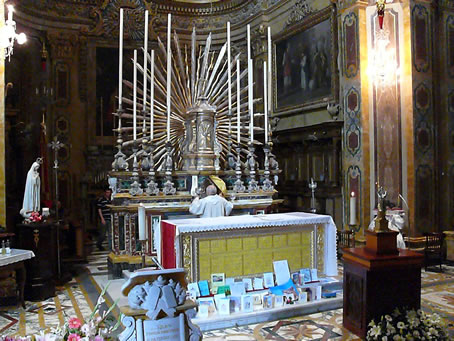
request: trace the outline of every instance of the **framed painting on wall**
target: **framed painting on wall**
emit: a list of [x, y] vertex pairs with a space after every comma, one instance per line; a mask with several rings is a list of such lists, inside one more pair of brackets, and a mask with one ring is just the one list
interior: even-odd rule
[[308, 16], [301, 21], [290, 26], [273, 38], [274, 44], [273, 92], [274, 98], [274, 112], [284, 114], [304, 109], [308, 109], [325, 106], [330, 102], [338, 98], [337, 38], [336, 14], [331, 6], [326, 8]]

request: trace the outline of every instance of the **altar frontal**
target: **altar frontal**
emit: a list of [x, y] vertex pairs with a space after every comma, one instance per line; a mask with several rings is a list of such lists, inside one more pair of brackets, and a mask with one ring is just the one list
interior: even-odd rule
[[162, 238], [161, 255], [162, 263], [165, 268], [182, 267], [187, 271], [189, 280], [193, 282], [210, 279], [210, 275], [214, 273], [225, 273], [225, 277], [240, 277], [273, 271], [273, 261], [282, 260], [287, 260], [291, 271], [304, 267], [309, 268], [316, 268], [320, 274], [328, 276], [337, 276], [336, 239], [336, 226], [330, 216], [296, 212], [294, 213], [234, 216], [228, 217], [169, 220], [162, 221], [161, 228]]

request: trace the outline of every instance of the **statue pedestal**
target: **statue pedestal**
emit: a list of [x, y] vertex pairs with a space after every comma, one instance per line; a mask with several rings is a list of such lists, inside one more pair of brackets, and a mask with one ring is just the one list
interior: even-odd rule
[[394, 255], [399, 254], [397, 247], [397, 238], [398, 232], [389, 230], [387, 231], [366, 231], [366, 244], [365, 249], [370, 253], [376, 255]]
[[399, 254], [378, 255], [368, 252], [366, 248], [348, 248], [343, 250], [344, 269], [343, 286], [344, 293], [343, 298], [343, 326], [363, 339], [366, 335], [368, 323], [373, 319], [379, 320], [381, 316], [392, 313], [395, 308], [401, 308], [420, 309], [421, 287], [421, 268], [423, 260], [423, 255], [407, 250], [399, 250]]

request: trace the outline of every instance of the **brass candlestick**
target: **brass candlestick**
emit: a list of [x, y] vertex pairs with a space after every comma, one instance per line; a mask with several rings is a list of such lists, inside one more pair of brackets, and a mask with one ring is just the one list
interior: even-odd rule
[[141, 246], [141, 252], [142, 262], [141, 267], [144, 268], [146, 267], [146, 253], [145, 249], [147, 241], [148, 240], [140, 240]]

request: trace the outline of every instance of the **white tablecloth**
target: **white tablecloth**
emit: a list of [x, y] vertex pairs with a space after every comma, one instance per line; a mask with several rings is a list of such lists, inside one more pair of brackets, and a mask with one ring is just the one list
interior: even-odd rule
[[176, 226], [176, 237], [181, 233], [210, 231], [234, 229], [243, 229], [272, 226], [309, 225], [325, 225], [325, 246], [324, 250], [325, 258], [325, 274], [328, 276], [334, 276], [338, 275], [337, 268], [336, 235], [336, 227], [331, 216], [300, 212], [294, 212], [290, 213], [269, 214], [261, 215], [248, 215], [212, 218], [201, 218], [183, 219], [167, 220], [165, 221]]
[[16, 249], [11, 249], [11, 253], [7, 255], [4, 255], [0, 253], [0, 267], [3, 266], [14, 263], [29, 259], [30, 259], [35, 256], [33, 252], [33, 251], [28, 250]]

